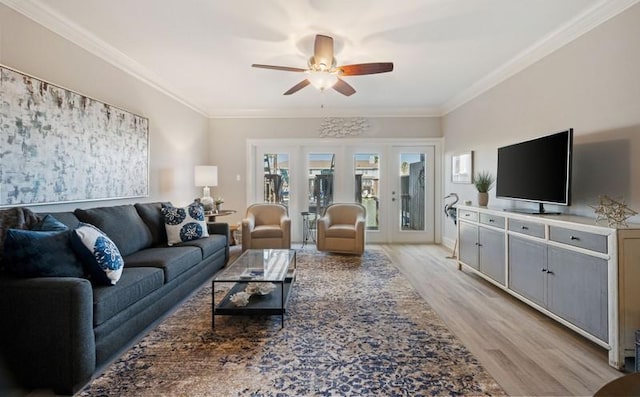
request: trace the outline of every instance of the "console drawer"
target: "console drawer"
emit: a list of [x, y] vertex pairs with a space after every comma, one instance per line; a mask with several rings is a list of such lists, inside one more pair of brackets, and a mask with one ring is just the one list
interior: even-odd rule
[[481, 223], [485, 224], [504, 229], [505, 223], [505, 218], [500, 216], [489, 214], [482, 213], [481, 215], [480, 213], [480, 223]]
[[545, 228], [544, 224], [535, 223], [516, 219], [509, 219], [509, 225], [508, 230], [511, 231], [527, 235], [541, 238], [545, 238]]
[[607, 253], [607, 236], [581, 231], [551, 226], [550, 231], [549, 239], [553, 241], [602, 253]]
[[473, 211], [465, 210], [458, 210], [458, 219], [465, 220], [473, 221], [477, 221], [478, 219], [478, 213]]

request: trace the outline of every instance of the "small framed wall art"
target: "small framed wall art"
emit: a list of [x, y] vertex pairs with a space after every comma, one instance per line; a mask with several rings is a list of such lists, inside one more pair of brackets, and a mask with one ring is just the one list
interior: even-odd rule
[[464, 183], [469, 184], [473, 182], [473, 151], [464, 152], [452, 155], [451, 160], [451, 182], [456, 183]]

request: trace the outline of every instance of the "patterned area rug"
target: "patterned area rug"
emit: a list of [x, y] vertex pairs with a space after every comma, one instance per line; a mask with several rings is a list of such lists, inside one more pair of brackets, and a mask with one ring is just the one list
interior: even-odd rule
[[[298, 250], [298, 274], [285, 319], [285, 328], [281, 329], [280, 316], [262, 317], [216, 316], [216, 328], [211, 329], [211, 285], [205, 286], [172, 315], [81, 392], [81, 396], [354, 396], [504, 395], [504, 391], [448, 329], [434, 312], [419, 296], [382, 251], [369, 249], [361, 258]], [[223, 285], [214, 298], [220, 300], [224, 294]]]

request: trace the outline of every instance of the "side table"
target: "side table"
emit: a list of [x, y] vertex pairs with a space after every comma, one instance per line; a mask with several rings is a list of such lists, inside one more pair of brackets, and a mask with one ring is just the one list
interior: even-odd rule
[[[216, 217], [227, 216], [236, 213], [238, 211], [230, 209], [232, 210], [205, 211], [205, 217], [208, 223], [216, 222]], [[230, 234], [230, 239], [229, 244], [232, 246], [236, 245], [237, 243], [235, 236], [235, 234], [240, 227], [236, 224], [229, 224]]]
[[236, 233], [240, 228], [240, 225], [238, 224], [231, 224], [229, 225], [230, 233], [230, 244], [231, 246], [235, 246], [237, 244]]
[[230, 215], [234, 214], [238, 211], [234, 210], [220, 210], [218, 211], [206, 211], [205, 214], [205, 218], [207, 218], [208, 222], [215, 222], [217, 217]]
[[310, 218], [313, 214], [315, 222], [315, 215], [317, 214], [311, 212], [305, 211], [306, 212], [301, 212], [303, 224], [303, 242], [302, 247], [304, 247], [310, 239], [315, 244], [315, 237], [313, 231], [314, 230], [311, 226], [312, 221]]

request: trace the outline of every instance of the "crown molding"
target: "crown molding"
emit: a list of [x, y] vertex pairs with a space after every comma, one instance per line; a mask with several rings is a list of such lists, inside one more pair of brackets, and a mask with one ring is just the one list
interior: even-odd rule
[[517, 55], [512, 59], [484, 77], [459, 94], [448, 101], [442, 106], [442, 117], [530, 66], [562, 47], [639, 2], [640, 0], [602, 0], [597, 3], [547, 35]]
[[404, 117], [408, 118], [415, 117], [440, 117], [442, 114], [442, 108], [333, 108], [317, 108], [301, 108], [277, 109], [273, 108], [257, 109], [215, 109], [211, 111], [209, 117], [214, 119], [237, 118], [313, 118], [336, 117], [365, 117], [388, 118], [396, 117], [400, 118]]
[[445, 103], [442, 107], [418, 108], [310, 109], [206, 109], [189, 101], [167, 82], [128, 56], [70, 20], [43, 4], [32, 0], [0, 0], [0, 2], [31, 19], [41, 25], [143, 82], [153, 88], [202, 115], [209, 118], [286, 118], [335, 117], [442, 117], [487, 91], [618, 14], [639, 2], [640, 0], [602, 0], [534, 44]]
[[45, 5], [31, 0], [0, 0], [0, 2], [80, 47], [155, 89], [204, 116], [209, 117], [208, 113], [201, 107], [187, 100], [174, 89], [166, 81], [125, 54], [77, 24], [61, 15]]

